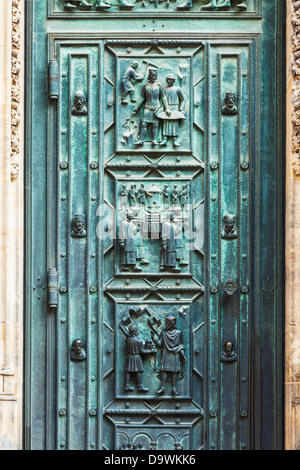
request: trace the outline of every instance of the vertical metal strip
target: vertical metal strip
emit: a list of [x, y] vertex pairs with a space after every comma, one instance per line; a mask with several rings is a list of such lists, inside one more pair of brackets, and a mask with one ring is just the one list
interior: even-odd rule
[[210, 203], [211, 205], [210, 196], [210, 172], [209, 168], [211, 163], [210, 159], [211, 155], [211, 108], [210, 104], [211, 80], [211, 47], [209, 43], [207, 46], [207, 100], [206, 98], [207, 106], [207, 158], [205, 167], [206, 175], [206, 187], [205, 191], [206, 199], [206, 218], [205, 216], [206, 224], [205, 251], [206, 255], [206, 268], [205, 291], [205, 304], [207, 319], [207, 342], [206, 340], [207, 348], [207, 360], [206, 383], [206, 417], [205, 415], [206, 425], [207, 445], [206, 449], [208, 450], [210, 445], [210, 432], [209, 419], [210, 397], [210, 387], [209, 378], [211, 367], [211, 354], [210, 347], [211, 349], [210, 332], [211, 325], [210, 304], [210, 294], [211, 277], [210, 270], [211, 256], [210, 252], [211, 248], [210, 239]]
[[87, 79], [88, 93], [88, 111], [87, 142], [87, 214], [86, 221], [87, 225], [86, 229], [87, 233], [86, 242], [86, 288], [87, 302], [86, 325], [86, 402], [86, 448], [89, 449], [90, 445], [89, 411], [90, 403], [90, 336], [91, 314], [91, 301], [89, 288], [90, 286], [90, 229], [91, 207], [91, 183], [90, 179], [91, 177], [89, 169], [91, 145], [91, 118], [92, 112], [91, 105], [92, 107], [91, 90], [91, 76], [90, 55], [88, 55]]
[[[56, 161], [57, 169], [56, 167], [57, 181], [57, 209], [56, 220], [57, 230], [56, 265], [58, 276], [58, 287], [60, 284], [60, 248], [61, 226], [61, 214], [60, 210], [61, 200], [61, 175], [60, 164], [61, 142], [61, 121], [60, 123], [61, 115], [61, 82], [59, 78], [59, 91], [57, 103], [57, 129], [56, 152]], [[59, 446], [60, 433], [59, 416], [60, 390], [59, 386], [60, 380], [59, 381], [60, 373], [60, 299], [58, 295], [58, 304], [56, 318], [56, 381], [55, 386], [56, 394], [55, 401], [56, 405], [55, 416], [56, 424], [55, 428], [56, 428], [55, 444], [57, 450]], [[59, 77], [61, 77], [60, 66], [60, 45], [58, 45], [57, 58], [59, 66]]]
[[[237, 395], [236, 399], [237, 409], [236, 408], [237, 423], [236, 448], [240, 449], [240, 425], [241, 427], [240, 414], [241, 407], [240, 400], [240, 385], [241, 353], [240, 331], [241, 303], [241, 293], [240, 289], [241, 285], [241, 241], [242, 233], [241, 228], [242, 210], [241, 197], [242, 199], [241, 180], [241, 165], [240, 161], [241, 149], [241, 111], [239, 110], [237, 117], [237, 157], [236, 161], [237, 165], [237, 231], [238, 235], [237, 242], [237, 284], [239, 287], [237, 305], [237, 347], [238, 351], [237, 372], [237, 384], [236, 389]], [[237, 100], [238, 106], [241, 106], [242, 101], [241, 90], [241, 60], [240, 55], [238, 55], [237, 86]]]
[[66, 448], [69, 450], [71, 446], [71, 421], [70, 417], [71, 413], [71, 365], [69, 352], [71, 349], [71, 292], [70, 288], [71, 284], [71, 230], [72, 208], [72, 125], [71, 120], [72, 98], [72, 57], [70, 53], [68, 57], [69, 79], [69, 107], [68, 114], [69, 118], [68, 127], [68, 165], [69, 169], [68, 176], [68, 211], [67, 222], [68, 226], [67, 231], [67, 431]]
[[[249, 257], [249, 270], [250, 276], [249, 283], [248, 316], [248, 340], [249, 356], [248, 377], [251, 382], [251, 387], [248, 388], [249, 392], [248, 403], [251, 419], [250, 417], [251, 435], [250, 448], [254, 449], [255, 444], [254, 429], [254, 412], [255, 406], [253, 402], [255, 396], [252, 392], [252, 388], [255, 383], [254, 378], [255, 380], [254, 372], [255, 368], [254, 357], [254, 336], [255, 318], [251, 319], [255, 315], [253, 308], [255, 301], [253, 303], [253, 298], [256, 286], [255, 279], [254, 262], [253, 258], [255, 250], [254, 208], [254, 173], [256, 170], [254, 167], [254, 156], [253, 152], [254, 146], [254, 138], [256, 134], [256, 129], [254, 129], [254, 124], [253, 101], [255, 101], [256, 94], [253, 77], [254, 72], [255, 42], [250, 43], [249, 66], [249, 150], [249, 167], [248, 171], [249, 187], [249, 225], [248, 250], [251, 255]], [[257, 160], [259, 163], [259, 152], [257, 155]]]
[[[222, 55], [218, 53], [218, 159], [219, 163], [218, 186], [218, 320], [217, 318], [218, 326], [217, 358], [220, 358], [221, 352], [221, 312], [222, 280], [222, 241], [221, 237], [222, 229], [222, 165], [223, 161], [222, 148], [222, 86]], [[220, 408], [221, 386], [221, 363], [219, 360], [218, 367], [218, 414], [217, 418], [218, 422], [217, 426], [218, 438], [218, 449], [219, 449], [221, 437], [220, 418]]]
[[[97, 400], [98, 404], [97, 423], [97, 450], [103, 450], [103, 405], [104, 403], [102, 390], [103, 376], [103, 297], [104, 271], [104, 257], [102, 240], [98, 236], [97, 245], [97, 270], [98, 292], [97, 330], [97, 373], [98, 395]], [[99, 54], [98, 58], [99, 62], [99, 76], [98, 81], [99, 105], [98, 114], [99, 112], [98, 124], [99, 128], [98, 137], [98, 164], [99, 168], [98, 173], [98, 195], [99, 209], [98, 214], [102, 221], [103, 215], [104, 185], [104, 164], [103, 160], [104, 144], [103, 140], [104, 136], [104, 103], [101, 97], [101, 92], [103, 87], [104, 67], [104, 45], [102, 40], [99, 46]]]

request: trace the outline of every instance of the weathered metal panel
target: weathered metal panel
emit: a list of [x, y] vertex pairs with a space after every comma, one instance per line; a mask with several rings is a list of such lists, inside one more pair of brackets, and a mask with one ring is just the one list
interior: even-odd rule
[[[280, 54], [277, 42], [277, 2], [230, 2], [173, 2], [113, 3], [46, 0], [28, 6], [29, 37], [41, 39], [29, 45], [29, 92], [28, 111], [32, 117], [27, 132], [28, 152], [28, 245], [27, 310], [27, 447], [67, 449], [222, 449], [279, 448], [280, 434], [271, 433], [275, 422], [280, 423], [280, 374], [276, 373], [277, 352], [280, 341], [280, 299], [270, 301], [282, 284], [277, 268], [281, 253], [280, 216], [280, 177], [272, 172], [280, 165], [280, 136], [277, 127], [281, 85], [268, 77], [280, 74]], [[58, 300], [47, 307], [47, 274], [57, 270]], [[269, 294], [260, 308], [260, 286]], [[52, 276], [48, 291], [53, 297], [54, 281]], [[49, 94], [46, 87], [50, 62]]]

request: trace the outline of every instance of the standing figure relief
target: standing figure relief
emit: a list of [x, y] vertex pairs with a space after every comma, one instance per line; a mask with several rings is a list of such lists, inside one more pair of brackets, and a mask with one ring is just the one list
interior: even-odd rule
[[137, 106], [131, 114], [135, 115], [143, 108], [141, 119], [141, 123], [140, 138], [135, 143], [136, 146], [140, 146], [144, 145], [145, 140], [148, 127], [151, 127], [152, 136], [151, 140], [153, 145], [158, 145], [157, 138], [158, 135], [159, 121], [157, 114], [158, 109], [162, 106], [167, 116], [171, 116], [171, 112], [168, 107], [168, 104], [164, 89], [157, 81], [157, 69], [149, 69], [148, 82], [143, 86], [141, 94], [142, 96]]

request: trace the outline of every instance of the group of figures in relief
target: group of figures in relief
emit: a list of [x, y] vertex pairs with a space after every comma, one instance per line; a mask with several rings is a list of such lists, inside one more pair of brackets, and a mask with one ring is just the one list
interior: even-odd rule
[[153, 184], [150, 188], [146, 188], [143, 182], [138, 190], [135, 183], [128, 187], [123, 183], [119, 196], [119, 241], [121, 264], [121, 271], [142, 271], [142, 266], [150, 264], [145, 255], [144, 241], [148, 239], [160, 239], [162, 251], [160, 269], [161, 271], [168, 270], [175, 272], [180, 272], [182, 267], [189, 265], [185, 259], [183, 234], [186, 215], [188, 211], [189, 187], [185, 182], [180, 190], [177, 184], [170, 185], [166, 183], [162, 189]]
[[[153, 146], [159, 145], [163, 147], [167, 145], [171, 138], [174, 147], [180, 147], [178, 140], [180, 129], [180, 123], [186, 119], [184, 112], [185, 104], [185, 98], [181, 88], [175, 85], [176, 80], [176, 76], [172, 73], [167, 74], [166, 79], [167, 86], [163, 86], [157, 81], [158, 77], [158, 70], [155, 68], [148, 68], [148, 82], [143, 85], [139, 102], [132, 111], [131, 116], [141, 115], [139, 125], [135, 125], [133, 129], [129, 127], [130, 118], [127, 118], [127, 122], [122, 126], [126, 129], [132, 132], [137, 127], [138, 138], [134, 142], [134, 146], [143, 146], [148, 132]], [[127, 98], [129, 94], [131, 103], [136, 103], [134, 83], [144, 81], [145, 74], [136, 72], [140, 64], [134, 59], [126, 70], [121, 81], [121, 103], [126, 106], [128, 103]], [[162, 142], [157, 141], [159, 128], [162, 123]], [[121, 142], [126, 142], [126, 134]]]
[[[137, 388], [139, 392], [147, 393], [149, 389], [145, 387], [142, 382], [142, 375], [144, 371], [143, 362], [143, 356], [156, 355], [159, 350], [161, 351], [158, 377], [162, 384], [156, 392], [157, 395], [165, 395], [167, 382], [171, 383], [172, 395], [178, 395], [177, 387], [177, 383], [179, 379], [184, 377], [184, 368], [187, 361], [185, 354], [185, 350], [182, 331], [176, 326], [177, 318], [172, 312], [165, 317], [165, 328], [158, 331], [151, 330], [151, 341], [144, 342], [139, 336], [139, 332], [137, 324], [131, 323], [128, 328], [128, 336], [126, 340], [125, 388], [125, 392], [133, 392], [134, 390], [130, 383], [131, 379], [135, 377], [137, 384]], [[146, 305], [139, 307], [132, 307], [136, 310], [150, 309]]]
[[[232, 8], [236, 8], [241, 12], [247, 10], [247, 0], [211, 0], [205, 5], [203, 5], [201, 9], [205, 11], [224, 11], [229, 10]], [[77, 9], [85, 10], [89, 10], [93, 8], [100, 11], [106, 11], [111, 9], [112, 5], [104, 0], [97, 0], [95, 4], [90, 2], [89, 0], [63, 0], [65, 9], [69, 11], [73, 11]], [[132, 10], [136, 7], [136, 3], [130, 3], [133, 1], [122, 0], [118, 0], [118, 7], [122, 10]], [[186, 0], [176, 6], [176, 10], [188, 10], [193, 8], [193, 0]], [[155, 8], [158, 8], [160, 3], [164, 0], [149, 0], [149, 2], [154, 4]], [[146, 0], [142, 0], [142, 6], [144, 7], [147, 5]], [[166, 0], [166, 6], [170, 7], [170, 0]]]

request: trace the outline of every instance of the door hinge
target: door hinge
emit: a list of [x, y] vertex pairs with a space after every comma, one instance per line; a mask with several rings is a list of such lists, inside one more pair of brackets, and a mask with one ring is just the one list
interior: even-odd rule
[[57, 268], [49, 268], [48, 273], [48, 307], [53, 308], [57, 308], [58, 304], [58, 273], [56, 269]]
[[49, 65], [49, 97], [52, 101], [52, 99], [57, 100], [59, 96], [59, 65], [57, 60], [55, 59], [51, 59]]

